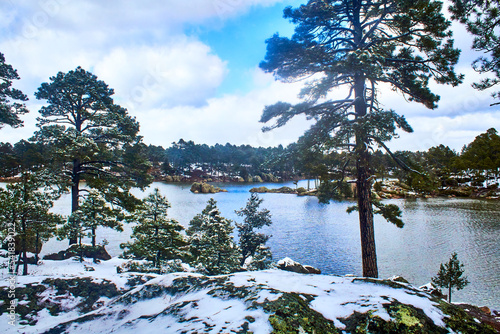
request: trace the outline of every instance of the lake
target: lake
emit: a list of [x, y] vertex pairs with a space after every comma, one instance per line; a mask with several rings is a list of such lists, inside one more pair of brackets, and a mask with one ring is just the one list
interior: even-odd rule
[[[397, 204], [403, 210], [404, 229], [399, 229], [376, 215], [375, 226], [379, 271], [379, 277], [384, 278], [399, 274], [417, 286], [425, 284], [438, 272], [440, 263], [447, 262], [453, 252], [457, 252], [459, 259], [464, 265], [470, 284], [463, 290], [453, 293], [453, 301], [469, 302], [481, 306], [485, 305], [500, 310], [500, 202], [488, 200], [433, 198], [431, 199], [391, 200], [386, 202]], [[298, 262], [320, 268], [324, 274], [344, 275], [348, 274], [361, 275], [361, 253], [357, 213], [347, 214], [346, 209], [355, 203], [347, 201], [331, 203], [327, 205], [318, 203], [317, 198], [283, 194], [259, 194], [264, 200], [262, 207], [270, 209], [274, 225], [264, 228], [263, 232], [273, 235], [268, 242], [276, 261], [287, 256]], [[190, 185], [154, 183], [151, 188], [157, 187], [168, 199], [172, 206], [168, 214], [186, 227], [192, 217], [202, 211], [210, 197], [216, 199], [223, 216], [233, 220], [242, 221], [233, 211], [244, 207], [250, 195], [249, 190], [254, 186], [280, 187], [284, 185], [294, 187], [293, 183], [275, 184], [217, 184], [229, 192], [214, 194], [191, 194]], [[128, 240], [131, 230], [131, 226], [125, 226], [125, 232], [120, 233], [104, 229], [98, 230], [98, 242], [106, 239], [109, 243], [107, 248], [112, 257], [121, 254], [119, 244]], [[52, 240], [43, 247], [42, 254], [58, 251], [67, 247], [67, 241]], [[68, 214], [70, 209], [69, 195], [59, 200], [54, 210], [59, 213]], [[148, 194], [135, 190], [135, 195], [142, 197]], [[300, 181], [299, 186], [307, 187], [307, 181]]]

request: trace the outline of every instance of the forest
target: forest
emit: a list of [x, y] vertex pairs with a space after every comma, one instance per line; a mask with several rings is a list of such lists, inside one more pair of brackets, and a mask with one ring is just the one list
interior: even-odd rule
[[[150, 173], [158, 180], [174, 182], [207, 181], [228, 182], [279, 182], [303, 179], [317, 179], [322, 182], [335, 181], [343, 170], [346, 180], [353, 177], [354, 164], [348, 161], [344, 153], [336, 151], [326, 153], [322, 150], [307, 146], [303, 141], [285, 146], [263, 148], [244, 145], [218, 144], [211, 146], [181, 139], [166, 149], [160, 146], [149, 145], [146, 150], [148, 159], [151, 164]], [[491, 128], [479, 135], [471, 142], [465, 144], [459, 153], [444, 145], [432, 147], [425, 151], [397, 151], [389, 153], [377, 150], [372, 153], [371, 164], [372, 173], [377, 179], [396, 178], [418, 192], [431, 193], [441, 188], [468, 185], [476, 187], [489, 186], [497, 182], [500, 163], [500, 137], [495, 129]]]

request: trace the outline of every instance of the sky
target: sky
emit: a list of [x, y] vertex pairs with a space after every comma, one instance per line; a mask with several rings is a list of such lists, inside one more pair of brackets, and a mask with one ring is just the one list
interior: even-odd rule
[[[259, 121], [263, 108], [279, 101], [296, 102], [302, 83], [284, 83], [274, 80], [273, 76], [260, 70], [258, 65], [265, 58], [266, 46], [265, 41], [277, 32], [284, 36], [291, 36], [294, 26], [282, 17], [283, 9], [288, 6], [297, 7], [306, 0], [140, 0], [86, 0], [82, 1], [60, 0], [1, 0], [0, 5], [0, 50], [5, 56], [7, 62], [17, 69], [21, 79], [14, 82], [14, 86], [22, 90], [30, 99], [27, 103], [30, 113], [22, 117], [25, 127], [13, 129], [9, 127], [0, 128], [0, 142], [14, 142], [30, 138], [36, 129], [38, 111], [45, 101], [36, 99], [34, 94], [40, 85], [59, 72], [67, 72], [80, 66], [96, 75], [115, 90], [114, 100], [139, 121], [144, 142], [165, 147], [181, 139], [212, 145], [218, 143], [247, 144], [264, 147], [288, 144], [297, 140], [311, 124], [303, 118], [298, 117], [282, 128], [263, 133]], [[478, 92], [471, 87], [471, 83], [479, 79], [469, 64], [479, 55], [470, 50], [471, 38], [460, 24], [454, 24], [455, 45], [463, 50], [461, 59], [455, 70], [466, 75], [464, 83], [457, 88], [433, 84], [432, 89], [441, 96], [438, 109], [430, 110], [415, 103], [409, 103], [401, 96], [387, 88], [381, 88], [381, 100], [385, 107], [405, 116], [414, 129], [412, 134], [403, 134], [388, 145], [394, 150], [424, 150], [443, 143], [458, 151], [477, 136], [493, 126], [500, 130], [500, 107], [490, 107], [492, 100], [489, 92]]]

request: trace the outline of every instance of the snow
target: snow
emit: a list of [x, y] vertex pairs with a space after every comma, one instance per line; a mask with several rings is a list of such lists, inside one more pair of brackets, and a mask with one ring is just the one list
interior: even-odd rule
[[321, 313], [327, 318], [333, 321], [338, 328], [345, 327], [338, 319], [347, 317], [355, 312], [364, 313], [372, 309], [374, 315], [379, 316], [388, 322], [391, 318], [383, 306], [389, 301], [396, 300], [403, 304], [409, 304], [421, 309], [437, 326], [444, 326], [443, 318], [444, 314], [434, 306], [438, 305], [427, 298], [423, 298], [411, 290], [405, 289], [402, 283], [400, 289], [395, 289], [385, 285], [365, 282], [354, 277], [341, 277], [322, 275], [306, 275], [274, 270], [268, 270], [254, 273], [238, 274], [231, 277], [231, 281], [237, 286], [248, 286], [254, 284], [264, 284], [269, 287], [284, 292], [294, 292], [316, 296], [310, 304], [311, 308]]
[[[261, 303], [278, 300], [284, 293], [295, 293], [311, 296], [310, 307], [334, 322], [338, 328], [345, 328], [340, 319], [350, 317], [354, 312], [365, 313], [369, 311], [387, 321], [392, 319], [383, 305], [393, 301], [414, 306], [420, 309], [438, 326], [445, 326], [443, 321], [444, 315], [434, 302], [428, 298], [426, 294], [407, 284], [394, 283], [398, 288], [359, 278], [324, 275], [300, 274], [275, 269], [263, 271], [235, 273], [227, 276], [213, 276], [214, 283], [219, 279], [236, 287], [254, 287], [256, 295], [249, 298], [230, 298], [225, 295], [213, 295], [214, 285], [173, 294], [163, 292], [151, 298], [141, 297], [148, 287], [164, 287], [166, 292], [178, 278], [189, 278], [206, 279], [203, 275], [191, 273], [176, 273], [164, 275], [148, 274], [152, 279], [115, 298], [100, 297], [98, 304], [103, 306], [85, 315], [94, 317], [92, 321], [76, 322], [67, 330], [71, 333], [115, 333], [162, 332], [175, 333], [179, 332], [194, 333], [198, 332], [221, 333], [241, 330], [241, 324], [246, 323], [249, 331], [256, 333], [270, 333], [272, 329], [269, 322], [269, 315], [261, 308], [252, 307], [252, 302]], [[89, 258], [82, 263], [71, 259], [60, 261], [44, 260], [39, 266], [29, 265], [30, 275], [17, 277], [18, 286], [34, 283], [39, 283], [48, 278], [89, 277], [96, 281], [109, 280], [122, 290], [131, 288], [126, 284], [130, 278], [142, 274], [126, 273], [117, 273], [116, 268], [128, 260], [116, 258], [96, 264]], [[59, 315], [53, 316], [45, 309], [38, 313], [36, 325], [11, 327], [8, 323], [7, 313], [0, 316], [0, 332], [9, 333], [42, 333], [62, 323], [74, 320], [83, 316], [75, 309], [81, 300], [69, 294], [58, 296], [52, 287], [39, 294], [40, 300], [60, 304], [63, 310]], [[0, 275], [6, 277], [6, 269], [0, 269]], [[1, 279], [0, 286], [8, 286], [6, 280]], [[95, 271], [86, 271], [85, 266], [92, 266]], [[246, 321], [250, 316], [253, 321]], [[125, 302], [129, 296], [131, 301]]]

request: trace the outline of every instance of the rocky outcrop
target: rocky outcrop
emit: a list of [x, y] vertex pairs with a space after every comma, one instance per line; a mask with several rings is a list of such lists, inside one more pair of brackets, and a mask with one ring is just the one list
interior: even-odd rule
[[98, 260], [102, 260], [106, 261], [112, 258], [111, 257], [106, 250], [104, 246], [98, 245], [95, 248], [90, 245], [83, 244], [81, 250], [79, 245], [75, 244], [70, 246], [67, 250], [59, 251], [61, 252], [49, 254], [43, 257], [44, 260], [63, 260], [68, 259], [72, 257], [76, 257], [81, 256], [85, 258], [94, 258]]
[[297, 273], [310, 274], [321, 274], [321, 270], [311, 266], [307, 265], [303, 265], [287, 257], [277, 262], [277, 265], [278, 269]]
[[200, 193], [205, 194], [212, 193], [227, 192], [227, 190], [202, 182], [196, 182], [192, 184], [190, 191], [194, 193]]
[[[197, 274], [179, 273], [158, 276], [128, 291], [119, 291], [107, 281], [85, 280], [80, 282], [73, 279], [45, 281], [40, 284], [33, 283], [20, 287], [19, 296], [29, 296], [31, 303], [28, 307], [20, 306], [21, 321], [24, 331], [43, 333], [67, 333], [71, 332], [116, 333], [124, 332], [159, 333], [344, 333], [443, 333], [495, 334], [494, 329], [460, 307], [435, 298], [420, 290], [394, 281], [323, 275], [304, 275], [277, 270], [267, 270], [209, 277]], [[75, 310], [58, 306], [63, 305], [61, 295], [79, 305]], [[50, 319], [51, 315], [44, 308], [55, 314], [70, 312], [74, 314]], [[0, 309], [5, 312], [5, 304]]]
[[500, 334], [500, 312], [491, 310], [487, 307], [479, 307], [467, 304], [455, 304], [459, 307], [466, 311], [470, 315], [478, 319], [483, 323], [488, 325], [495, 329]]

